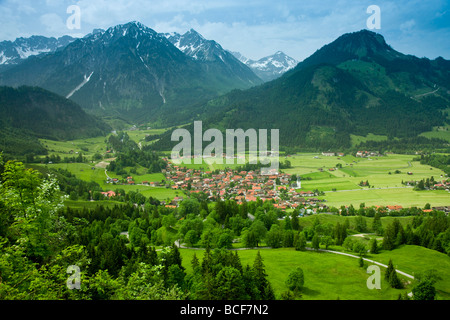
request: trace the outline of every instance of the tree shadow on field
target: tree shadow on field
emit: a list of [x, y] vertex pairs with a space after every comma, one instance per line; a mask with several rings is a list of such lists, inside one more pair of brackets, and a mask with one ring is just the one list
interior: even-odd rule
[[310, 297], [316, 296], [320, 294], [320, 291], [308, 288], [309, 287], [303, 287], [301, 291], [301, 292], [303, 295], [312, 296]]

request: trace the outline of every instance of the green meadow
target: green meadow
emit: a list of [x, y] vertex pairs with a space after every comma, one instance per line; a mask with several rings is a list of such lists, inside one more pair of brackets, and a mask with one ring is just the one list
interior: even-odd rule
[[[87, 181], [93, 181], [99, 184], [101, 188], [105, 191], [120, 189], [122, 189], [126, 192], [139, 192], [146, 197], [151, 196], [159, 200], [173, 199], [180, 192], [164, 187], [154, 187], [140, 184], [144, 181], [155, 182], [160, 182], [165, 179], [164, 175], [160, 173], [137, 175], [133, 175], [133, 178], [137, 184], [133, 185], [110, 184], [106, 183], [106, 178], [105, 169], [97, 167], [93, 164], [79, 163], [59, 163], [57, 164], [45, 164], [44, 166], [51, 168], [60, 168], [68, 170], [78, 178]], [[120, 178], [119, 176], [115, 176], [113, 173], [107, 172], [111, 178]]]
[[[259, 249], [265, 266], [266, 272], [275, 292], [277, 298], [287, 289], [285, 282], [290, 271], [297, 267], [301, 267], [304, 272], [305, 281], [301, 299], [308, 300], [396, 300], [400, 293], [411, 292], [412, 286], [411, 279], [398, 275], [407, 284], [404, 289], [392, 289], [384, 279], [385, 268], [381, 266], [381, 290], [375, 289], [371, 290], [367, 288], [367, 280], [370, 276], [364, 268], [359, 267], [358, 259], [333, 253], [304, 251], [297, 251], [291, 248], [283, 248], [279, 249]], [[450, 278], [446, 275], [450, 265], [450, 259], [444, 254], [418, 246], [403, 246], [398, 249], [381, 253], [377, 255], [367, 255], [369, 259], [386, 264], [391, 258], [398, 270], [411, 274], [434, 269], [442, 279], [437, 282], [438, 299], [448, 299], [450, 295]], [[190, 263], [195, 253], [201, 262], [205, 250], [185, 249], [180, 249], [183, 261], [183, 265], [188, 273], [193, 272]], [[242, 265], [252, 265], [258, 249], [238, 250], [238, 252]], [[365, 268], [372, 263], [365, 262]]]
[[[325, 195], [320, 198], [327, 200], [327, 205], [336, 207], [353, 204], [354, 206], [364, 203], [368, 205], [401, 205], [406, 207], [413, 206], [423, 207], [427, 203], [435, 206], [450, 205], [450, 194], [445, 191], [414, 191], [412, 187], [406, 187], [402, 182], [425, 179], [433, 176], [436, 181], [445, 178], [444, 171], [413, 161], [414, 156], [394, 154], [380, 157], [360, 158], [348, 155], [342, 157], [334, 156], [324, 156], [320, 154], [300, 154], [285, 158], [291, 162], [292, 168], [282, 170], [288, 173], [300, 175], [302, 179], [302, 188], [297, 191], [303, 190], [307, 191], [314, 190], [324, 191]], [[361, 181], [369, 181], [370, 187], [363, 187], [359, 185]]]
[[450, 142], [450, 125], [446, 125], [444, 126], [434, 127], [432, 131], [422, 133], [422, 134], [419, 135], [429, 138], [437, 138], [445, 140], [449, 142]]
[[[325, 193], [320, 198], [325, 199], [328, 206], [357, 205], [364, 202], [367, 206], [376, 205], [400, 205], [406, 207], [415, 206], [422, 207], [429, 202], [433, 206], [450, 205], [450, 195], [444, 191], [415, 191], [410, 187], [403, 186], [402, 181], [427, 179], [433, 176], [436, 181], [445, 177], [443, 171], [426, 165], [422, 165], [413, 159], [416, 155], [405, 155], [393, 154], [379, 157], [359, 158], [351, 155], [337, 156], [325, 156], [320, 153], [301, 153], [296, 155], [280, 156], [280, 163], [288, 160], [291, 164], [291, 168], [281, 170], [286, 173], [301, 175], [302, 188], [297, 191], [319, 190]], [[58, 155], [62, 158], [76, 156], [76, 152], [80, 152], [89, 159], [95, 154], [103, 155], [105, 159], [94, 161], [90, 163], [46, 164], [50, 166], [63, 168], [69, 170], [79, 178], [88, 181], [96, 181], [105, 191], [120, 187], [128, 191], [138, 191], [147, 196], [152, 196], [161, 200], [174, 197], [179, 193], [170, 189], [152, 187], [140, 185], [143, 181], [158, 182], [165, 180], [164, 174], [146, 174], [146, 168], [140, 167], [134, 168], [136, 174], [131, 174], [136, 185], [126, 185], [114, 186], [106, 184], [105, 168], [110, 160], [106, 154], [106, 137], [63, 141], [41, 140], [42, 144], [49, 150], [49, 154]], [[225, 158], [222, 164], [213, 163], [210, 159], [202, 159], [202, 164], [181, 164], [185, 167], [207, 171], [221, 170], [237, 168], [240, 164], [226, 164]], [[129, 137], [142, 145], [146, 143], [145, 136], [163, 133], [166, 129], [127, 130]], [[359, 136], [352, 136], [352, 140], [355, 144], [368, 140], [382, 140], [387, 137], [369, 134], [365, 137]], [[443, 137], [448, 134], [448, 127], [436, 127], [429, 135], [439, 135]], [[369, 181], [370, 187], [363, 187], [359, 185], [361, 181]], [[120, 178], [111, 173], [107, 173], [112, 178]], [[124, 168], [129, 172], [132, 168]], [[247, 153], [246, 160], [250, 159]]]
[[90, 157], [96, 153], [102, 154], [106, 152], [106, 137], [100, 136], [98, 137], [90, 138], [73, 140], [67, 141], [59, 141], [43, 139], [38, 139], [41, 143], [48, 151], [49, 155], [58, 155], [62, 158], [67, 157], [72, 157], [77, 155], [76, 152], [82, 153], [85, 156]]

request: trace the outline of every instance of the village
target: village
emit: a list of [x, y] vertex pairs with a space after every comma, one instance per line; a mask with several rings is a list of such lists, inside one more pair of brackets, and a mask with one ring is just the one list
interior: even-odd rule
[[[170, 188], [178, 193], [172, 200], [161, 201], [161, 205], [171, 208], [176, 208], [185, 197], [190, 197], [194, 194], [199, 194], [211, 201], [224, 200], [233, 200], [240, 204], [259, 200], [272, 202], [273, 206], [281, 210], [298, 209], [300, 213], [310, 214], [329, 211], [329, 207], [325, 204], [327, 200], [318, 198], [324, 194], [316, 190], [302, 190], [302, 184], [299, 176], [276, 171], [268, 175], [262, 174], [260, 169], [248, 170], [224, 168], [211, 171], [206, 171], [202, 168], [197, 169], [175, 164], [167, 158], [163, 158], [168, 164], [162, 172], [166, 180], [158, 181], [143, 181], [137, 184], [133, 177], [129, 176], [121, 180], [107, 176], [107, 183], [132, 185], [139, 184], [151, 187], [161, 187]], [[429, 190], [450, 190], [450, 178], [440, 181], [431, 180], [424, 189]], [[382, 206], [387, 212], [400, 211], [404, 207], [396, 205]], [[357, 157], [381, 156], [378, 152], [365, 152], [357, 152]], [[444, 207], [434, 207], [430, 210], [438, 210], [450, 213], [450, 206]], [[343, 153], [322, 152], [322, 156], [343, 156]], [[102, 192], [107, 199], [116, 196], [114, 191]], [[401, 182], [405, 185], [413, 187], [418, 185], [418, 181]], [[334, 167], [329, 168], [330, 172], [338, 169]], [[413, 174], [409, 171], [408, 176]], [[319, 171], [324, 170], [319, 167]]]
[[317, 199], [318, 192], [308, 191], [299, 191], [301, 184], [300, 180], [293, 180], [290, 174], [275, 172], [271, 175], [260, 174], [260, 170], [240, 171], [229, 169], [225, 170], [205, 171], [173, 165], [170, 161], [165, 171], [166, 179], [170, 183], [170, 187], [175, 190], [180, 190], [187, 193], [198, 193], [202, 192], [207, 195], [209, 200], [222, 200], [229, 199], [234, 200], [240, 205], [243, 201], [250, 202], [259, 199], [263, 201], [272, 201], [275, 207], [283, 210], [291, 208], [297, 208], [302, 209], [306, 207], [312, 207], [313, 211], [326, 209], [328, 207], [322, 202], [326, 201]]

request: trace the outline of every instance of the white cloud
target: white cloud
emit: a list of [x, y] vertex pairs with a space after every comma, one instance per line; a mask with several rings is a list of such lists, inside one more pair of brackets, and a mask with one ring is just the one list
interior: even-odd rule
[[54, 34], [63, 34], [67, 33], [68, 30], [65, 23], [59, 15], [55, 13], [48, 13], [40, 16], [39, 21], [44, 25], [47, 32]]
[[[415, 2], [378, 0], [376, 3], [370, 0], [357, 1], [345, 0], [324, 0], [320, 2], [313, 0], [216, 0], [50, 0], [2, 0], [0, 4], [0, 20], [2, 24], [0, 31], [0, 40], [39, 34], [50, 36], [58, 36], [62, 34], [73, 34], [74, 30], [68, 30], [64, 23], [69, 16], [66, 11], [68, 5], [75, 4], [81, 8], [81, 30], [75, 30], [79, 34], [87, 34], [95, 28], [106, 28], [134, 20], [139, 21], [159, 32], [184, 32], [193, 27], [208, 39], [214, 39], [227, 49], [240, 52], [252, 59], [257, 59], [280, 50], [297, 59], [302, 60], [327, 43], [332, 41], [344, 33], [356, 31], [366, 28], [366, 21], [369, 16], [366, 12], [367, 7], [373, 3], [381, 7], [382, 29], [377, 31], [390, 38], [385, 38], [395, 48], [399, 42], [404, 47], [409, 46], [410, 52], [423, 50], [416, 46], [418, 34], [438, 28], [436, 23], [445, 28], [444, 14], [449, 12], [449, 5], [439, 1]], [[448, 44], [437, 42], [428, 51], [434, 50], [446, 56]], [[448, 33], [445, 29], [435, 33], [442, 40]]]
[[403, 32], [409, 32], [415, 27], [416, 23], [414, 19], [412, 19], [400, 24], [400, 30]]

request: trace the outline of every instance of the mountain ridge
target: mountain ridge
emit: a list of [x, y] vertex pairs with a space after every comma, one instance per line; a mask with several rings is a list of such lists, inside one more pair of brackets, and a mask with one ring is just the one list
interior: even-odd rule
[[247, 58], [238, 52], [232, 52], [233, 55], [242, 62], [251, 68], [255, 73], [257, 75], [266, 82], [273, 80], [279, 77], [286, 72], [295, 67], [299, 62], [288, 56], [282, 51], [278, 51], [273, 54], [255, 61], [251, 59]]
[[[384, 136], [390, 141], [397, 139], [413, 139], [423, 132], [431, 131], [434, 126], [440, 126], [450, 123], [450, 61], [440, 58], [433, 60], [406, 55], [396, 51], [387, 44], [383, 36], [367, 30], [345, 34], [320, 49], [277, 79], [243, 91], [237, 90], [210, 101], [202, 106], [204, 126], [206, 128], [279, 129], [280, 133], [280, 144], [289, 148], [308, 150], [348, 149], [352, 147], [351, 135], [365, 136], [370, 133]], [[432, 141], [444, 148], [448, 147], [447, 141]], [[166, 145], [169, 141], [163, 139]]]
[[[38, 86], [64, 96], [68, 96], [84, 108], [98, 115], [120, 116], [132, 121], [140, 120], [168, 126], [194, 114], [191, 106], [228, 92], [233, 89], [244, 89], [262, 82], [253, 72], [235, 59], [237, 68], [225, 68], [215, 62], [199, 61], [193, 59], [179, 50], [164, 36], [138, 22], [134, 21], [94, 32], [74, 41], [61, 50], [42, 56], [31, 57], [19, 65], [0, 73], [0, 84], [11, 86], [27, 85]], [[239, 66], [242, 70], [234, 72]]]
[[19, 64], [29, 57], [32, 56], [54, 52], [66, 46], [77, 39], [67, 35], [57, 38], [34, 35], [28, 38], [20, 37], [12, 41], [5, 40], [0, 42], [0, 67], [3, 69]]

